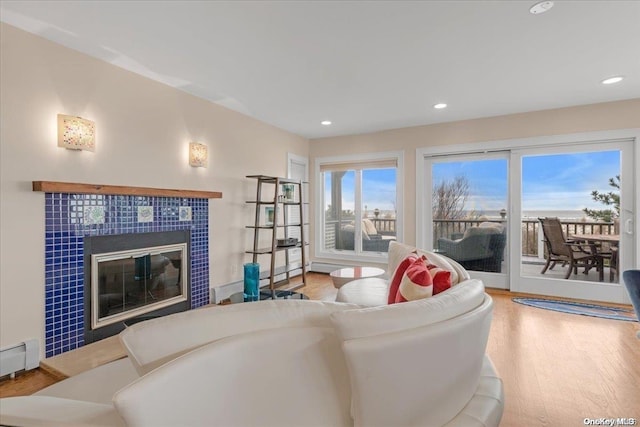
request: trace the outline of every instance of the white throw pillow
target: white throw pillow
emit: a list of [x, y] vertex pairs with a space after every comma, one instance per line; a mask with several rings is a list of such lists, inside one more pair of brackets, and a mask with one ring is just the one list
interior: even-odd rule
[[392, 277], [398, 266], [410, 253], [415, 251], [417, 248], [395, 241], [391, 241], [389, 245], [388, 258], [388, 262], [387, 273], [389, 277]]
[[363, 232], [365, 232], [369, 235], [377, 235], [378, 233], [373, 223], [370, 219], [364, 219], [362, 220], [362, 224]]

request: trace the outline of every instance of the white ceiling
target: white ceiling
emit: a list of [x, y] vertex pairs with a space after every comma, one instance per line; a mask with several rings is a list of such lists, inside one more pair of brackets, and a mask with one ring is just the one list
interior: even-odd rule
[[[200, 1], [1, 1], [1, 20], [56, 42], [308, 138], [341, 135], [640, 97], [640, 1], [556, 1], [552, 11], [534, 16], [527, 11], [536, 1], [271, 1], [242, 2]], [[599, 81], [614, 74], [627, 76], [620, 84], [605, 86]], [[431, 107], [442, 101], [450, 106], [438, 111]], [[320, 120], [333, 120], [333, 126], [321, 126]]]

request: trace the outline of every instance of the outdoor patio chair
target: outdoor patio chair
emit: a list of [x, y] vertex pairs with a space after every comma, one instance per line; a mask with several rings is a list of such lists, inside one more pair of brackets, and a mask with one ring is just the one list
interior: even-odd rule
[[[395, 235], [390, 235], [386, 233], [378, 231], [369, 219], [362, 219], [362, 250], [372, 252], [388, 252], [389, 244], [391, 241], [395, 241]], [[339, 238], [337, 242], [336, 249], [349, 250], [354, 250], [355, 228], [353, 224], [349, 224], [341, 227]]]
[[438, 239], [437, 248], [441, 253], [461, 264], [466, 270], [493, 272], [501, 272], [501, 266], [504, 256], [504, 251], [506, 244], [506, 228], [499, 224], [488, 222], [483, 222], [479, 226], [466, 229], [463, 235], [456, 240], [442, 237]]
[[548, 269], [552, 269], [558, 261], [564, 264], [562, 265], [570, 264], [564, 279], [568, 279], [572, 273], [577, 274], [578, 267], [585, 267], [585, 275], [592, 267], [602, 268], [602, 260], [589, 244], [567, 240], [562, 229], [560, 220], [556, 217], [547, 217], [543, 218], [539, 218], [543, 232], [546, 249], [546, 263], [540, 274], [544, 274]]

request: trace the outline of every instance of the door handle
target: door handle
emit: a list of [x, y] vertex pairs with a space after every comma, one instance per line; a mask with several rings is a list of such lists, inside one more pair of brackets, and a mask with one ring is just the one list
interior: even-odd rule
[[633, 233], [633, 219], [630, 218], [625, 221], [625, 233], [628, 234], [632, 235]]

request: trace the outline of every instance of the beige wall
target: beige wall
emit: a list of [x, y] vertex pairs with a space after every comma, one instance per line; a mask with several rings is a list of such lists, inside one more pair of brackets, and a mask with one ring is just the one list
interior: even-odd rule
[[[411, 244], [416, 244], [416, 149], [435, 146], [476, 143], [482, 148], [482, 141], [492, 141], [620, 129], [640, 128], [640, 99], [630, 100], [494, 117], [391, 130], [374, 133], [312, 140], [310, 151], [310, 169], [313, 173], [317, 158], [331, 156], [400, 150], [404, 151], [404, 242]], [[310, 223], [313, 228], [314, 221], [312, 217]], [[324, 261], [315, 257], [314, 261]], [[312, 195], [315, 189], [311, 188]]]
[[[32, 338], [44, 338], [44, 193], [31, 192], [31, 180], [44, 180], [200, 190], [223, 191], [223, 198], [210, 201], [210, 286], [217, 286], [241, 279], [247, 233], [245, 226], [252, 222], [252, 208], [243, 202], [254, 195], [256, 183], [244, 178], [249, 174], [286, 175], [287, 151], [307, 158], [309, 147], [307, 140], [232, 111], [1, 23], [0, 94], [1, 129], [0, 168], [0, 347]], [[71, 151], [56, 147], [56, 117], [58, 113], [81, 116], [96, 121], [97, 148], [95, 153]], [[187, 146], [191, 140], [209, 145], [210, 163], [207, 169], [188, 167]]]

